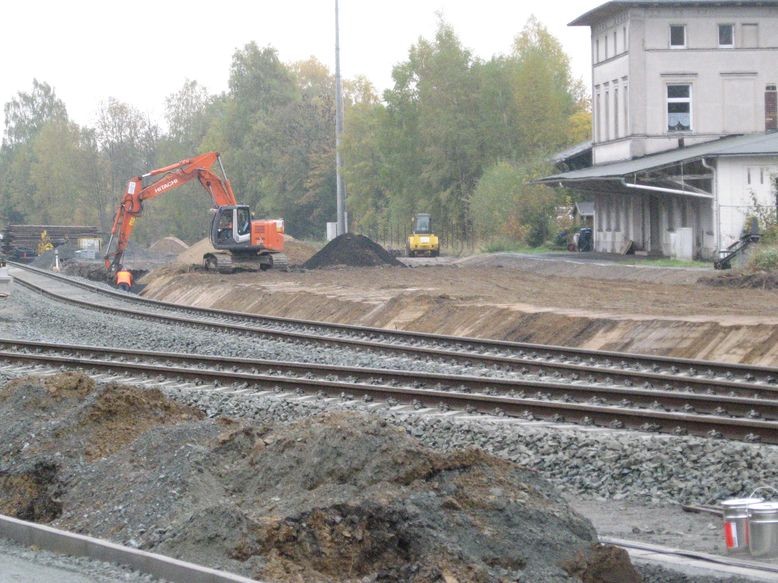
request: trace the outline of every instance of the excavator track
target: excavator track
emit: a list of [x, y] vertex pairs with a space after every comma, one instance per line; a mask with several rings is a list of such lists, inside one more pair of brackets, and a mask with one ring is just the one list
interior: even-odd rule
[[247, 271], [263, 271], [271, 269], [284, 271], [288, 269], [288, 258], [285, 254], [279, 253], [268, 253], [260, 255], [233, 255], [228, 252], [218, 250], [207, 253], [203, 258], [203, 267], [208, 271], [217, 271], [220, 273], [233, 273], [238, 270]]

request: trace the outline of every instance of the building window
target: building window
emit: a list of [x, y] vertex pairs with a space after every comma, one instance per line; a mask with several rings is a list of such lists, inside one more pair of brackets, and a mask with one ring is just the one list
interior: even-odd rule
[[747, 48], [757, 48], [759, 44], [758, 41], [758, 24], [743, 24], [741, 28], [742, 36], [742, 47]]
[[614, 55], [618, 55], [619, 53], [617, 46], [617, 33], [615, 30], [613, 33], [613, 49]]
[[600, 43], [599, 39], [596, 39], [595, 44], [595, 62], [599, 62], [600, 60]]
[[619, 118], [619, 87], [614, 85], [613, 94], [614, 92], [614, 137], [616, 138], [620, 137]]
[[767, 84], [765, 92], [765, 131], [773, 131], [778, 130], [778, 92], [775, 84]]
[[603, 37], [604, 39], [604, 56], [605, 60], [607, 60], [609, 56], [608, 38], [607, 34]]
[[685, 25], [670, 25], [670, 48], [686, 48], [686, 29]]
[[719, 48], [734, 48], [734, 24], [718, 24], [718, 39]]
[[603, 135], [604, 141], [610, 140], [610, 94], [608, 89], [606, 88], [604, 95], [604, 126]]
[[667, 119], [669, 132], [690, 131], [692, 127], [692, 87], [688, 84], [674, 84], [667, 86]]
[[597, 142], [601, 141], [601, 131], [600, 127], [601, 119], [601, 104], [600, 87], [596, 86], [595, 90], [594, 117], [593, 123], [594, 133], [594, 141]]
[[630, 130], [629, 129], [629, 93], [628, 88], [627, 79], [626, 77], [622, 79], [623, 87], [623, 119], [624, 135], [628, 135]]

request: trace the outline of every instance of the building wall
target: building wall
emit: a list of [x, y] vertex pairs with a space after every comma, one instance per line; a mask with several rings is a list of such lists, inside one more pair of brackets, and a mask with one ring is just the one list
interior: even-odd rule
[[718, 159], [716, 176], [720, 218], [719, 222], [719, 248], [724, 249], [739, 239], [746, 225], [748, 217], [763, 214], [775, 216], [773, 211], [776, 207], [776, 192], [778, 177], [778, 155], [770, 157], [730, 158]]
[[[764, 132], [765, 128], [765, 91], [767, 86], [778, 83], [778, 7], [710, 7], [701, 8], [632, 8], [592, 26], [594, 140], [593, 163], [598, 164], [637, 157], [677, 147], [711, 140], [731, 134]], [[667, 131], [667, 87], [670, 83], [691, 85], [691, 130], [677, 132]], [[734, 48], [719, 48], [718, 24], [734, 24]], [[686, 48], [670, 48], [670, 24], [686, 26]], [[745, 47], [744, 27], [757, 24], [756, 47]], [[612, 49], [615, 32], [616, 52]]]

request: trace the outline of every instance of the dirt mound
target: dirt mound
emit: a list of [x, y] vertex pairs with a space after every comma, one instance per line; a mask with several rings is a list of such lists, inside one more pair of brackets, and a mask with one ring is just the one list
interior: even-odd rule
[[157, 241], [150, 245], [149, 250], [153, 252], [168, 255], [177, 255], [183, 252], [189, 248], [187, 244], [178, 238], [173, 236], [167, 236]]
[[302, 265], [305, 269], [316, 269], [337, 266], [349, 266], [358, 267], [392, 265], [397, 266], [404, 265], [382, 247], [365, 236], [347, 233], [336, 237], [317, 253]]
[[575, 558], [565, 563], [564, 567], [568, 574], [576, 576], [584, 583], [641, 583], [641, 578], [632, 565], [626, 550], [616, 547], [597, 544], [586, 552], [580, 550]]
[[[312, 257], [316, 252], [316, 247], [308, 243], [297, 240], [285, 234], [284, 239], [284, 248], [283, 252], [288, 258], [289, 265], [297, 266], [301, 265]], [[176, 263], [187, 265], [198, 265], [202, 264], [204, 254], [215, 251], [208, 237], [199, 241], [184, 251], [178, 254], [176, 258]]]
[[10, 471], [0, 469], [0, 514], [9, 515], [24, 520], [42, 522], [47, 523], [59, 517], [62, 511], [62, 505], [58, 498], [63, 486], [59, 478], [59, 469], [56, 464], [44, 461], [39, 461], [27, 467]]
[[85, 451], [88, 460], [106, 456], [119, 450], [142, 434], [157, 426], [181, 423], [202, 418], [203, 414], [198, 410], [177, 404], [163, 396], [161, 392], [155, 389], [144, 391], [122, 386], [108, 386], [85, 411], [78, 429], [87, 431], [89, 443]]
[[[91, 386], [87, 379], [71, 376], [46, 382], [29, 379], [0, 389], [0, 489], [0, 507], [41, 520], [55, 518], [53, 525], [103, 537], [271, 581], [407, 581], [411, 582], [572, 581], [562, 566], [580, 551], [585, 562], [597, 537], [590, 523], [572, 511], [549, 484], [530, 471], [473, 449], [444, 454], [426, 448], [404, 431], [376, 417], [334, 412], [286, 425], [251, 426], [224, 419], [208, 419], [152, 390], [113, 386]], [[39, 406], [27, 406], [32, 398]]]
[[214, 252], [215, 249], [211, 243], [209, 238], [204, 238], [190, 246], [190, 247], [176, 256], [176, 263], [187, 265], [201, 265], [203, 262], [203, 256], [207, 253]]
[[700, 279], [697, 283], [713, 287], [760, 289], [778, 289], [778, 273], [765, 272], [747, 273], [732, 272], [720, 275], [716, 277]]

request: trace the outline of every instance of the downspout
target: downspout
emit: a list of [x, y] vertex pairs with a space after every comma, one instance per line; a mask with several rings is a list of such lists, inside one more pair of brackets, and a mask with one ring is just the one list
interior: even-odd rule
[[712, 198], [714, 221], [714, 236], [716, 243], [716, 247], [714, 251], [714, 260], [718, 260], [721, 248], [720, 215], [720, 206], [718, 196], [717, 176], [716, 167], [709, 164], [705, 158], [701, 158], [701, 164], [712, 172], [713, 176], [712, 181]]

